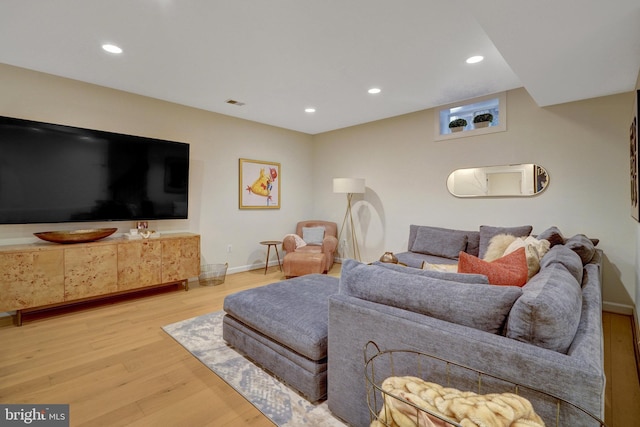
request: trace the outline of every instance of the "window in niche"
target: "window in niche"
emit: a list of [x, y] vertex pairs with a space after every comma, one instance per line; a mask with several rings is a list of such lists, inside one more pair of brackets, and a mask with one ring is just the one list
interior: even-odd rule
[[[435, 121], [436, 125], [435, 134], [435, 140], [444, 140], [497, 132], [505, 131], [507, 118], [506, 93], [501, 93], [473, 99], [436, 108], [435, 113], [436, 114]], [[462, 122], [463, 126], [452, 128], [448, 125], [453, 121]], [[480, 121], [484, 119], [489, 121]]]

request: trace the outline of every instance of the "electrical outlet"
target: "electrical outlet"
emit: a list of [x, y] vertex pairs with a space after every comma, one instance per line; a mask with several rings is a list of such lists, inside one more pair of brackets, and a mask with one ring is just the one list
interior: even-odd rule
[[231, 253], [232, 251], [232, 246], [233, 245], [229, 244], [227, 246], [227, 253]]

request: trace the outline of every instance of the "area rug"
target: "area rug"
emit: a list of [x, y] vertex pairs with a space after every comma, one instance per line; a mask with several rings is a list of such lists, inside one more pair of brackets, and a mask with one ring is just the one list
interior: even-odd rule
[[313, 404], [303, 398], [295, 391], [275, 378], [227, 345], [222, 338], [222, 319], [225, 313], [220, 311], [189, 319], [165, 326], [162, 329], [243, 396], [261, 412], [278, 426], [289, 427], [305, 426], [314, 427], [345, 427], [344, 423], [332, 416], [326, 403]]

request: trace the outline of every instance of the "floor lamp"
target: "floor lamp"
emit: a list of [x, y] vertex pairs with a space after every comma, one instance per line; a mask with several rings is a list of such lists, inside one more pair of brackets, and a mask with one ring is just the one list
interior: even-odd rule
[[351, 241], [353, 248], [354, 258], [361, 262], [359, 249], [353, 221], [351, 201], [353, 194], [360, 194], [365, 192], [365, 180], [361, 178], [333, 178], [333, 193], [347, 193], [347, 207], [338, 238], [338, 244], [340, 245], [342, 235], [347, 219], [349, 219], [351, 232]]

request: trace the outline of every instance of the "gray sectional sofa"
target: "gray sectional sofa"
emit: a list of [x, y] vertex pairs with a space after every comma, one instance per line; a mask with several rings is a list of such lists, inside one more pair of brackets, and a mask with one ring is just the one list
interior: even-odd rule
[[[355, 426], [366, 426], [370, 422], [365, 390], [363, 348], [371, 339], [383, 350], [416, 350], [506, 379], [515, 383], [551, 394], [579, 406], [599, 418], [604, 419], [604, 378], [601, 302], [601, 252], [595, 249], [592, 241], [581, 235], [566, 239], [553, 227], [538, 237], [549, 237], [555, 244], [542, 259], [540, 271], [523, 287], [489, 285], [484, 276], [436, 272], [379, 263], [369, 266], [349, 260], [343, 264], [338, 293], [329, 297], [328, 372], [328, 405], [333, 414]], [[556, 402], [542, 394], [524, 392], [548, 425], [555, 425]], [[559, 426], [600, 425], [590, 417], [568, 405], [561, 404]], [[478, 246], [479, 255], [486, 247], [486, 238], [497, 230], [484, 229], [485, 239], [459, 238], [463, 231], [450, 229], [451, 241], [464, 247], [464, 240]], [[442, 364], [420, 367], [430, 381], [445, 384], [451, 380]], [[419, 375], [415, 359], [395, 361], [394, 375]], [[430, 255], [430, 262], [448, 263], [456, 260]], [[447, 239], [443, 238], [431, 252], [444, 251]], [[415, 253], [398, 256], [404, 262], [418, 259]], [[470, 381], [462, 373], [452, 386]], [[377, 366], [378, 376], [384, 379], [386, 366]], [[448, 230], [438, 229], [423, 234], [446, 234]], [[421, 228], [416, 226], [411, 229], [417, 235]]]
[[[482, 274], [464, 274], [428, 270], [378, 262], [368, 265], [352, 260], [343, 262], [341, 279], [320, 275], [309, 275], [230, 295], [225, 300], [226, 315], [223, 331], [227, 342], [288, 383], [312, 400], [327, 398], [331, 413], [353, 426], [368, 426], [370, 422], [365, 385], [364, 346], [371, 340], [383, 350], [418, 351], [487, 373], [521, 385], [520, 393], [531, 400], [536, 410], [548, 425], [556, 425], [557, 402], [542, 393], [528, 391], [526, 387], [554, 395], [580, 407], [599, 418], [604, 419], [604, 379], [601, 301], [601, 253], [590, 239], [580, 235], [565, 239], [557, 228], [552, 227], [536, 237], [550, 241], [551, 249], [540, 259], [540, 269], [523, 287], [489, 284], [490, 277]], [[490, 239], [497, 234], [528, 235], [532, 227], [482, 227], [476, 232], [411, 225], [408, 252], [397, 256], [403, 264], [419, 266], [425, 261], [435, 264], [454, 264], [460, 251], [481, 256], [487, 251]], [[428, 358], [417, 364], [415, 359], [397, 356], [393, 373], [384, 363], [376, 367], [378, 379], [393, 375], [423, 376], [426, 380], [461, 389], [477, 390], [477, 378]], [[561, 403], [558, 426], [594, 426], [599, 424], [580, 410]], [[481, 392], [506, 391], [504, 383], [484, 376]]]

